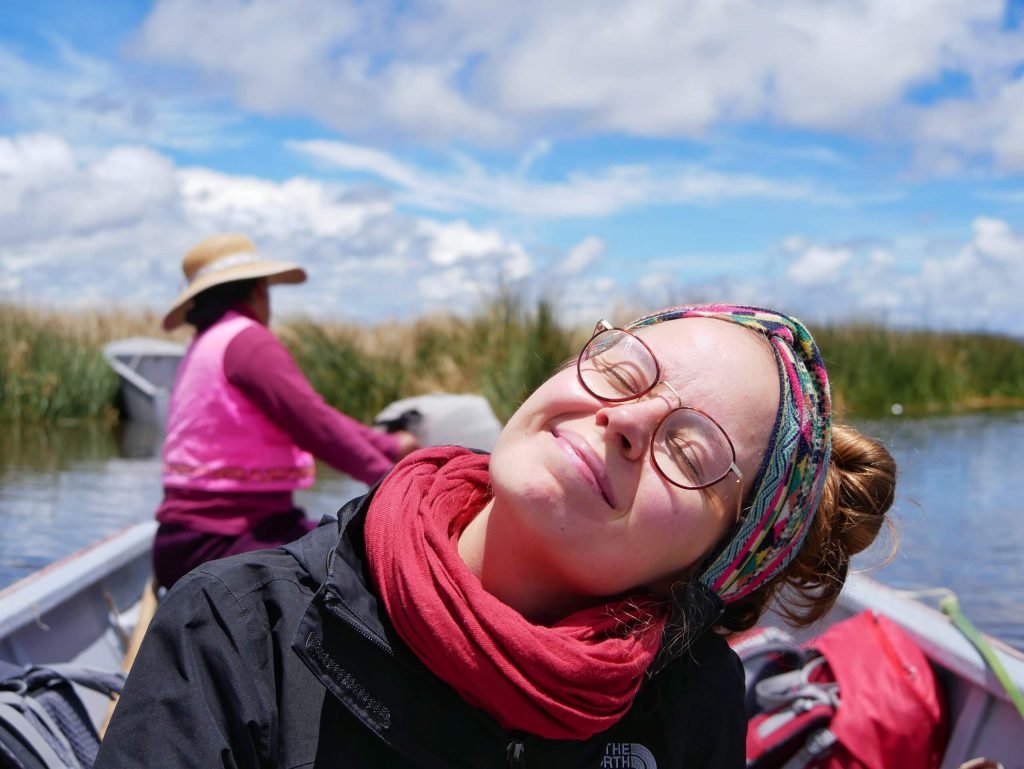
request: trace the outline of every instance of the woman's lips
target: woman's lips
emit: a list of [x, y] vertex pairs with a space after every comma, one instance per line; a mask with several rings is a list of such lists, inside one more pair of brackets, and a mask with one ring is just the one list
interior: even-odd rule
[[587, 472], [583, 474], [602, 496], [607, 504], [614, 509], [615, 503], [611, 488], [604, 464], [583, 437], [571, 431], [554, 428], [552, 431], [556, 439], [560, 441], [565, 449], [578, 459]]

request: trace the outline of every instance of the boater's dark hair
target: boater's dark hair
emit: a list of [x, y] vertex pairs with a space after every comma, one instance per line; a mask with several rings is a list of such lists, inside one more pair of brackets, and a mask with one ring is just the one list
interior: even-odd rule
[[227, 311], [237, 304], [249, 300], [252, 296], [259, 282], [260, 278], [252, 278], [243, 280], [233, 281], [213, 286], [203, 291], [194, 297], [192, 306], [188, 309], [185, 315], [185, 320], [196, 328], [197, 333], [204, 331], [219, 320]]

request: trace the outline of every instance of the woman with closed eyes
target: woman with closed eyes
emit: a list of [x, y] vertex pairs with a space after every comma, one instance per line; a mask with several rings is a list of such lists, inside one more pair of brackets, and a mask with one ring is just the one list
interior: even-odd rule
[[509, 419], [491, 455], [454, 447], [421, 449], [400, 462], [376, 487], [304, 538], [277, 550], [212, 562], [182, 579], [162, 603], [108, 732], [96, 766], [551, 767], [738, 767], [744, 765], [743, 671], [726, 638], [755, 624], [769, 602], [794, 624], [809, 624], [829, 610], [840, 592], [852, 557], [875, 539], [894, 496], [895, 465], [884, 448], [848, 427], [833, 424], [827, 373], [808, 329], [791, 316], [755, 307], [706, 305], [665, 309], [618, 328], [602, 321], [574, 363], [555, 373]]

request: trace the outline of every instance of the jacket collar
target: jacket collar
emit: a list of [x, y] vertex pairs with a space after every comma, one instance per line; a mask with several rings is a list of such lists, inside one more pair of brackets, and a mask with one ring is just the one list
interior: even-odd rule
[[[535, 764], [558, 766], [601, 766], [605, 747], [639, 741], [653, 746], [666, 738], [655, 712], [667, 706], [665, 698], [682, 696], [683, 688], [673, 683], [688, 665], [679, 663], [694, 653], [704, 656], [697, 648], [662, 664], [677, 673], [661, 672], [641, 691], [635, 709], [639, 716], [625, 719], [606, 733], [586, 741], [550, 741], [505, 731], [493, 719], [465, 702], [456, 692], [431, 673], [396, 634], [369, 583], [363, 537], [364, 516], [376, 490], [376, 486], [363, 497], [351, 501], [338, 511], [337, 518], [325, 517], [316, 530], [286, 547], [306, 568], [315, 591], [293, 637], [292, 648], [329, 693], [387, 745], [407, 757], [415, 766], [460, 767], [484, 756], [488, 765], [504, 765], [507, 751], [518, 745]], [[699, 643], [721, 640], [702, 633]]]
[[363, 539], [363, 524], [368, 506], [376, 489], [340, 508], [337, 519], [325, 517], [315, 531], [286, 547], [304, 564], [316, 588], [292, 640], [292, 648], [327, 690], [372, 732], [419, 765], [460, 766], [468, 734], [478, 735], [478, 748], [488, 753], [503, 751], [511, 738], [494, 720], [464, 702], [458, 694], [430, 672], [397, 635], [369, 583]]

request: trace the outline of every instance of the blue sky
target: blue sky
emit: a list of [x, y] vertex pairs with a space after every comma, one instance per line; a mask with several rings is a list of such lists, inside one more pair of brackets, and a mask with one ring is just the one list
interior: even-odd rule
[[551, 298], [568, 323], [704, 298], [779, 306], [812, 322], [870, 319], [892, 324], [1024, 334], [1020, 297], [1024, 284], [1024, 0], [835, 0], [646, 0], [642, 2], [367, 2], [198, 0], [62, 2], [7, 0], [0, 24], [0, 297], [46, 306], [166, 307], [181, 286], [180, 259], [190, 245], [212, 231], [244, 230], [268, 255], [300, 261], [312, 275], [308, 284], [274, 290], [278, 311], [369, 322], [415, 317], [436, 310], [470, 312], [502, 285]]

